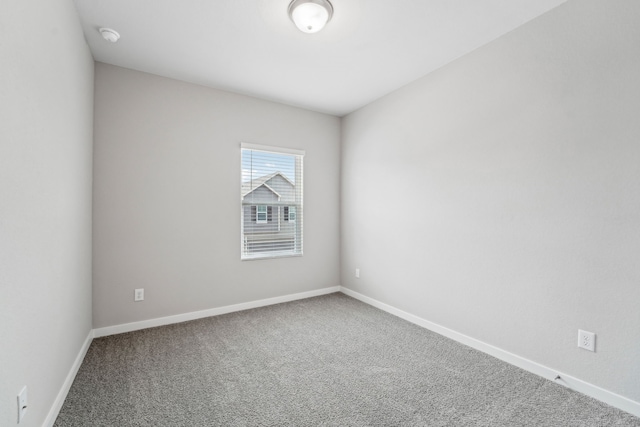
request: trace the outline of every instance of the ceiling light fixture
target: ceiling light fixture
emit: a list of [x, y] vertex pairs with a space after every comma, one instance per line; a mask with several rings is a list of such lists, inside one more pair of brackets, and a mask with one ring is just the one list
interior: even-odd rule
[[118, 41], [120, 37], [119, 33], [112, 29], [108, 28], [100, 28], [99, 31], [103, 38], [107, 41], [114, 43]]
[[314, 33], [319, 31], [330, 21], [333, 14], [333, 8], [329, 0], [293, 0], [289, 5], [288, 12], [291, 19], [301, 32], [310, 33]]

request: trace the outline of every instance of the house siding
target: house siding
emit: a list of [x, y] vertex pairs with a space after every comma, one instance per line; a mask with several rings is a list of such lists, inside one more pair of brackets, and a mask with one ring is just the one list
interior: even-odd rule
[[277, 175], [270, 179], [266, 184], [281, 196], [280, 202], [287, 202], [291, 203], [295, 202], [295, 187], [283, 177]]
[[[301, 210], [295, 203], [296, 199], [295, 186], [284, 177], [277, 175], [244, 196], [243, 202], [243, 252], [250, 253], [272, 251], [289, 251], [294, 250], [297, 241], [296, 236], [296, 221], [289, 221], [285, 215], [285, 206], [296, 206], [297, 212]], [[267, 222], [257, 222], [257, 205], [266, 205], [268, 210], [267, 217]]]

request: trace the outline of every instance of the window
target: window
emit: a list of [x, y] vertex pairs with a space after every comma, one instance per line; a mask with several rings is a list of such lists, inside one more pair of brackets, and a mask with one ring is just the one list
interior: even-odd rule
[[263, 205], [259, 205], [261, 206], [257, 206], [256, 224], [257, 223], [267, 223], [267, 206]]
[[287, 206], [288, 207], [284, 207], [284, 217], [285, 221], [289, 221], [294, 222], [296, 219], [296, 207], [294, 206], [291, 207]]
[[241, 181], [241, 260], [303, 255], [303, 226], [302, 222], [303, 202], [303, 151], [261, 146], [250, 144], [241, 144], [241, 155], [242, 176]]

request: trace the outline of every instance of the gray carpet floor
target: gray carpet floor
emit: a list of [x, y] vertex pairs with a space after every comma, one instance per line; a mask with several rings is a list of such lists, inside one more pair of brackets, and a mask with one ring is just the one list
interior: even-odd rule
[[93, 341], [54, 426], [451, 426], [640, 426], [638, 418], [400, 319], [340, 293], [97, 339]]

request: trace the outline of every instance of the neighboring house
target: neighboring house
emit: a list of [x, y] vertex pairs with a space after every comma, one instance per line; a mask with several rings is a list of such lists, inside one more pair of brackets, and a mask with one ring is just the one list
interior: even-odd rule
[[298, 205], [295, 184], [280, 172], [276, 172], [242, 184], [242, 202], [243, 250], [245, 254], [249, 254], [261, 252], [286, 251], [293, 251], [296, 246]]

